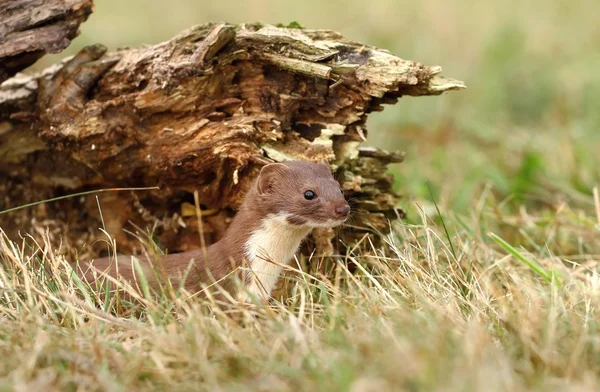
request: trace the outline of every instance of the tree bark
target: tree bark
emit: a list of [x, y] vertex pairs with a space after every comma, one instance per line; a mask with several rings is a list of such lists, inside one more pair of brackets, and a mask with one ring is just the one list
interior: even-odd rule
[[3, 0], [0, 4], [0, 83], [31, 65], [46, 53], [58, 53], [65, 49], [79, 33], [78, 29], [80, 24], [84, 22], [91, 13], [93, 8], [92, 0]]
[[[339, 234], [344, 243], [355, 243], [369, 231], [389, 232], [389, 222], [401, 215], [386, 165], [402, 161], [403, 154], [360, 146], [367, 139], [366, 116], [403, 96], [437, 95], [449, 90], [465, 88], [462, 82], [439, 76], [441, 69], [401, 59], [384, 50], [347, 40], [333, 31], [297, 29], [258, 24], [209, 24], [189, 29], [169, 41], [157, 45], [109, 53], [100, 45], [89, 46], [72, 58], [35, 76], [18, 76], [0, 87], [0, 191], [4, 196], [0, 209], [53, 196], [106, 187], [160, 186], [160, 190], [102, 194], [99, 198], [100, 214], [96, 197], [77, 198], [0, 215], [0, 226], [13, 234], [50, 227], [51, 236], [68, 238], [67, 248], [98, 255], [103, 249], [82, 246], [102, 237], [98, 228], [104, 226], [117, 240], [119, 251], [133, 251], [139, 240], [123, 233], [128, 221], [142, 228], [153, 225], [155, 236], [171, 253], [200, 246], [193, 196], [196, 191], [203, 211], [202, 226], [207, 244], [219, 239], [255, 175], [264, 163], [292, 159], [327, 160], [335, 171], [348, 198], [353, 199], [354, 221]], [[322, 232], [317, 238], [318, 248], [326, 253], [334, 249], [332, 232]]]

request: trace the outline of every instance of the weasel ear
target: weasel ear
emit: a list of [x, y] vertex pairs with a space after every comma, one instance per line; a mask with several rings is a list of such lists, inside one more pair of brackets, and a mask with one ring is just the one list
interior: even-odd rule
[[331, 171], [331, 166], [330, 166], [328, 161], [324, 159], [322, 159], [317, 163], [319, 164], [326, 167], [328, 171]]
[[257, 181], [257, 188], [259, 195], [263, 195], [269, 192], [272, 188], [272, 186], [277, 177], [283, 174], [290, 169], [285, 165], [280, 163], [271, 163], [263, 166], [259, 174]]
[[332, 170], [330, 165], [328, 161], [323, 159], [319, 161], [318, 160], [317, 164], [324, 168], [328, 174], [332, 174]]

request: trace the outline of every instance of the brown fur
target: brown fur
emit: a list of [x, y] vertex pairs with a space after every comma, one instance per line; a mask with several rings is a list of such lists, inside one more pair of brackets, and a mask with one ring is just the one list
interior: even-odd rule
[[[176, 287], [188, 266], [193, 263], [185, 283], [186, 289], [192, 292], [200, 291], [202, 283], [209, 284], [214, 282], [209, 276], [218, 281], [220, 286], [230, 292], [233, 292], [233, 281], [226, 277], [247, 261], [246, 245], [251, 235], [262, 226], [264, 220], [270, 217], [284, 216], [286, 222], [291, 226], [311, 228], [326, 225], [330, 227], [339, 225], [348, 217], [349, 207], [342, 194], [340, 186], [333, 177], [327, 164], [295, 161], [291, 162], [269, 164], [263, 167], [257, 179], [245, 198], [237, 214], [222, 239], [205, 249], [201, 249], [170, 255], [151, 261], [158, 262], [158, 276], [149, 268], [149, 260], [142, 258], [146, 277], [154, 288], [162, 271]], [[90, 266], [101, 271], [105, 271], [111, 276], [116, 277], [118, 263], [118, 274], [131, 282], [134, 278], [130, 256], [119, 256], [117, 263], [108, 258], [103, 258], [84, 263], [83, 270]], [[303, 193], [310, 189], [318, 196], [312, 200], [306, 200]], [[96, 278], [89, 268], [83, 277], [90, 282]], [[247, 283], [248, 275], [237, 274], [238, 278]], [[281, 233], [272, 233], [276, 236]]]

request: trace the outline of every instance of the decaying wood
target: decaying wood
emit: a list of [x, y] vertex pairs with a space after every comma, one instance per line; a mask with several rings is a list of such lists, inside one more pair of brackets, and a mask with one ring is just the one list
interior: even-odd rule
[[[0, 216], [0, 226], [13, 231], [48, 226], [57, 234], [73, 240], [74, 247], [100, 253], [102, 246], [91, 250], [82, 246], [102, 236], [97, 228], [104, 226], [117, 240], [119, 251], [130, 251], [139, 241], [122, 233], [129, 220], [141, 228], [154, 225], [156, 238], [171, 252], [199, 247], [198, 222], [193, 204], [195, 191], [203, 210], [203, 228], [208, 244], [220, 237], [254, 176], [265, 162], [293, 159], [328, 160], [355, 208], [353, 223], [340, 234], [348, 244], [362, 237], [367, 230], [388, 231], [390, 222], [401, 214], [386, 165], [402, 161], [402, 154], [360, 146], [367, 138], [366, 122], [368, 114], [404, 95], [436, 95], [449, 90], [464, 88], [462, 82], [439, 76], [441, 69], [401, 59], [386, 51], [347, 40], [333, 31], [293, 29], [256, 24], [241, 25], [209, 24], [189, 29], [169, 41], [153, 46], [107, 53], [101, 45], [90, 46], [69, 61], [45, 71], [42, 75], [15, 77], [0, 88], [0, 191], [4, 196], [0, 210], [47, 197], [104, 187], [159, 186], [161, 190], [104, 194], [97, 200], [93, 197], [72, 199]], [[331, 242], [319, 246], [331, 251]], [[318, 238], [333, 238], [326, 233]]]
[[78, 29], [80, 24], [85, 21], [92, 11], [93, 7], [92, 0], [1, 0], [0, 5], [0, 83], [31, 65], [46, 53], [58, 53], [65, 49], [79, 33]]

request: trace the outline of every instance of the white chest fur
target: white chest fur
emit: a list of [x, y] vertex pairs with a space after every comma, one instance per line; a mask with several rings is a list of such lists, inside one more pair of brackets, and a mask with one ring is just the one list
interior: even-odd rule
[[310, 232], [310, 228], [295, 226], [288, 223], [285, 215], [272, 215], [263, 219], [261, 226], [249, 238], [245, 245], [245, 250], [250, 269], [248, 279], [248, 293], [254, 296], [268, 298], [279, 277], [284, 265], [288, 264], [296, 252], [302, 240]]

